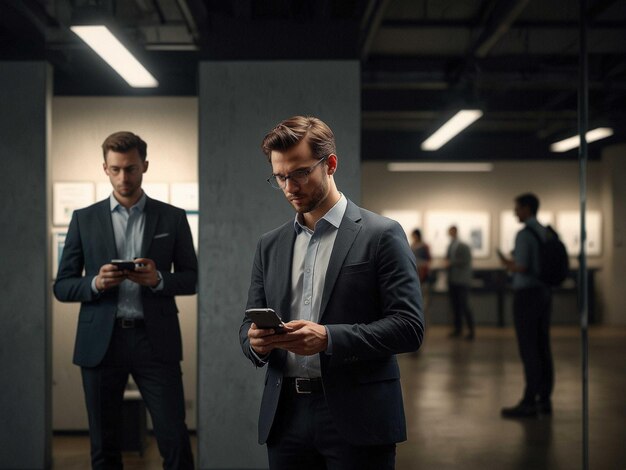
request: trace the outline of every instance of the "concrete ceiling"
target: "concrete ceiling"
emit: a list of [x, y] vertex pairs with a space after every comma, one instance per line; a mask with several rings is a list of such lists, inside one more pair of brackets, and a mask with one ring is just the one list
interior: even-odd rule
[[[47, 60], [53, 65], [55, 95], [106, 95], [129, 96], [158, 95], [197, 95], [197, 62], [204, 60], [360, 60], [362, 67], [362, 158], [372, 160], [487, 160], [512, 159], [576, 159], [577, 150], [555, 155], [548, 151], [550, 142], [576, 134], [579, 78], [579, 0], [109, 0], [0, 0], [0, 60]], [[626, 0], [586, 0], [589, 71], [589, 127], [612, 126], [616, 133], [611, 139], [589, 145], [591, 159], [598, 156], [603, 146], [626, 141]], [[119, 33], [159, 80], [160, 87], [147, 90], [132, 89], [78, 39], [67, 27], [78, 17], [96, 9], [110, 18]], [[418, 145], [456, 109], [469, 106], [484, 109], [485, 116], [437, 152], [422, 152]]]

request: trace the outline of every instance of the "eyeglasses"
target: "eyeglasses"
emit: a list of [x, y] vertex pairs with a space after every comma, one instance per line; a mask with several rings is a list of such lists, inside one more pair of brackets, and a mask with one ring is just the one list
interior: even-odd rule
[[326, 156], [307, 169], [303, 169], [294, 171], [285, 176], [278, 174], [273, 174], [266, 180], [273, 188], [279, 190], [283, 190], [286, 186], [288, 178], [298, 185], [303, 185], [307, 183], [309, 176], [316, 167], [326, 160], [329, 156]]

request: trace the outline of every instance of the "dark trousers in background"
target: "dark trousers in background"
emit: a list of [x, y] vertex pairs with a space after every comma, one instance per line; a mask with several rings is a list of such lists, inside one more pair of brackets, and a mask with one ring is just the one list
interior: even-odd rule
[[449, 295], [452, 308], [454, 332], [460, 334], [462, 330], [463, 320], [465, 320], [467, 326], [470, 334], [474, 334], [474, 322], [473, 315], [469, 307], [469, 294], [470, 288], [468, 285], [454, 284], [449, 284]]
[[92, 469], [122, 469], [122, 462], [119, 439], [121, 434], [123, 394], [130, 373], [133, 378], [151, 415], [154, 433], [166, 469], [194, 469], [194, 464], [188, 432], [185, 422], [185, 410], [181, 368], [179, 363], [164, 363], [154, 359], [151, 347], [144, 327], [132, 328], [122, 328], [116, 324], [109, 348], [101, 364], [93, 368], [81, 368], [84, 389], [89, 421]]
[[516, 290], [514, 294], [513, 314], [520, 356], [523, 363], [525, 380], [525, 390], [523, 399], [525, 403], [534, 404], [537, 399], [543, 402], [549, 402], [552, 393], [554, 382], [553, 361], [551, 352], [550, 341], [551, 293], [549, 288], [545, 287], [532, 288]]
[[375, 446], [355, 446], [346, 441], [339, 433], [330, 414], [323, 392], [311, 394], [296, 394], [295, 391], [287, 390], [284, 384], [276, 417], [267, 444], [270, 470], [393, 470], [395, 466], [395, 444]]

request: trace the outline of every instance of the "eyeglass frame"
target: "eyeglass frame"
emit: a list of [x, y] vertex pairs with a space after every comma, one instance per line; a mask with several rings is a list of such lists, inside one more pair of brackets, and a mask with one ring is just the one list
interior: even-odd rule
[[[284, 190], [287, 185], [287, 180], [291, 178], [293, 182], [300, 186], [307, 183], [309, 175], [313, 172], [316, 167], [329, 158], [330, 154], [320, 159], [313, 165], [305, 169], [295, 170], [285, 176], [272, 173], [266, 180], [269, 185], [274, 189], [279, 190]], [[306, 178], [306, 182], [299, 182], [295, 179], [294, 178], [302, 177], [300, 178]], [[276, 177], [280, 177], [283, 183], [281, 187]], [[301, 173], [297, 177], [294, 173]], [[277, 186], [272, 183], [272, 181], [276, 182]]]

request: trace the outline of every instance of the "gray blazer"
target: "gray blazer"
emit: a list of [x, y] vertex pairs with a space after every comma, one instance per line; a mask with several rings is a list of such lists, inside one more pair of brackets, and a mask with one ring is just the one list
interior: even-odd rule
[[[329, 263], [320, 308], [320, 323], [326, 325], [332, 338], [332, 355], [320, 353], [321, 371], [326, 401], [340, 433], [353, 445], [373, 445], [395, 443], [406, 439], [405, 420], [396, 354], [417, 350], [422, 342], [424, 331], [422, 300], [415, 262], [403, 230], [398, 223], [360, 208], [350, 201], [339, 228]], [[285, 321], [290, 321], [292, 254], [296, 235], [292, 220], [282, 226], [262, 236], [258, 244], [253, 266], [251, 283], [246, 308], [270, 307], [275, 309]], [[269, 357], [259, 421], [259, 443], [266, 443], [276, 413], [282, 385], [286, 350], [273, 350]], [[247, 334], [251, 322], [245, 318], [239, 332], [243, 353], [257, 366], [263, 366], [251, 352]]]
[[469, 245], [462, 242], [458, 241], [458, 245], [452, 257], [450, 257], [450, 246], [449, 245], [447, 258], [450, 263], [448, 270], [448, 283], [456, 285], [470, 285], [473, 276], [472, 265], [472, 257]]

